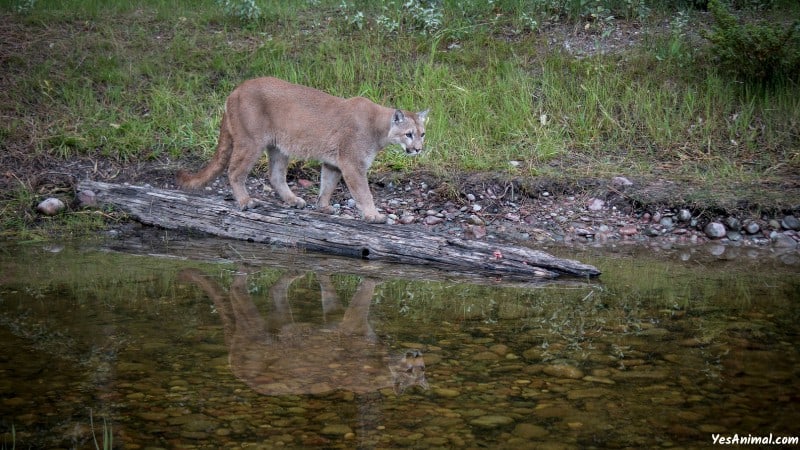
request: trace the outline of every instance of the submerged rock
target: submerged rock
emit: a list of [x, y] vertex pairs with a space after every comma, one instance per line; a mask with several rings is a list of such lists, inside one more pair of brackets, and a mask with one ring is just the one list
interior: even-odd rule
[[566, 364], [554, 364], [548, 366], [543, 369], [543, 372], [548, 375], [558, 378], [579, 379], [583, 378], [585, 373], [576, 367]]
[[545, 428], [538, 425], [527, 423], [519, 423], [515, 428], [513, 432], [514, 435], [526, 440], [533, 439], [539, 439], [548, 436], [549, 432]]
[[344, 424], [331, 424], [326, 426], [319, 432], [324, 435], [337, 436], [343, 436], [347, 434], [352, 433], [352, 429], [348, 426]]
[[488, 428], [488, 429], [510, 424], [515, 421], [510, 417], [499, 415], [484, 415], [473, 420], [469, 423], [475, 426], [482, 428]]

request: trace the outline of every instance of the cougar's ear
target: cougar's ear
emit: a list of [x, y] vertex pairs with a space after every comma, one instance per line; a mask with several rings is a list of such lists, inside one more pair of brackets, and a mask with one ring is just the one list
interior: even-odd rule
[[394, 113], [392, 117], [392, 125], [397, 125], [405, 121], [405, 116], [403, 112], [401, 110], [397, 109]]
[[424, 124], [426, 123], [428, 114], [429, 113], [429, 109], [426, 109], [426, 110], [419, 112], [417, 115], [420, 121]]

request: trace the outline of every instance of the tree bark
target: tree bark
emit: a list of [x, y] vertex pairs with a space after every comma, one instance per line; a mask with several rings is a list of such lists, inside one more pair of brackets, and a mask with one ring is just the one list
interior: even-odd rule
[[305, 210], [295, 210], [279, 205], [265, 204], [252, 211], [240, 211], [230, 202], [202, 194], [145, 187], [85, 181], [78, 184], [78, 191], [88, 190], [93, 191], [99, 204], [111, 205], [125, 212], [142, 223], [173, 230], [194, 230], [222, 237], [376, 261], [433, 266], [442, 270], [454, 270], [486, 276], [533, 280], [550, 279], [563, 275], [591, 278], [601, 274], [595, 267], [572, 260], [557, 258], [545, 252], [503, 243], [468, 240], [437, 234], [409, 225], [368, 224], [360, 220], [349, 220]]

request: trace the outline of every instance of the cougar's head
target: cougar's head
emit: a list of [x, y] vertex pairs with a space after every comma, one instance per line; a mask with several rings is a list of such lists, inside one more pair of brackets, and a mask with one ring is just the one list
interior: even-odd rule
[[425, 365], [422, 354], [419, 350], [408, 350], [404, 354], [395, 365], [389, 366], [391, 371], [394, 384], [395, 393], [402, 393], [409, 387], [418, 386], [427, 391], [429, 387], [425, 374]]
[[425, 133], [425, 125], [427, 118], [428, 110], [417, 113], [406, 113], [398, 109], [393, 113], [389, 136], [392, 141], [401, 145], [407, 154], [412, 155], [416, 155], [422, 152], [423, 148]]

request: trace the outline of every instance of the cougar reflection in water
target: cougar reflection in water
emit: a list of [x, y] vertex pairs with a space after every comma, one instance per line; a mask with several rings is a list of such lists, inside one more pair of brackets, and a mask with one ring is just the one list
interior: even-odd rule
[[[415, 385], [428, 390], [422, 353], [418, 350], [410, 350], [398, 357], [390, 357], [387, 348], [380, 344], [368, 321], [369, 307], [378, 281], [366, 277], [361, 281], [339, 324], [313, 325], [295, 321], [288, 297], [288, 291], [292, 283], [303, 274], [285, 274], [268, 291], [275, 309], [264, 318], [254, 304], [247, 287], [248, 273], [240, 272], [235, 275], [230, 288], [227, 292], [213, 279], [196, 269], [187, 269], [180, 272], [179, 279], [197, 285], [211, 298], [222, 321], [231, 369], [234, 375], [260, 394], [271, 395], [322, 393], [340, 389], [362, 394], [391, 386], [398, 394]], [[320, 287], [323, 312], [327, 315], [340, 308], [340, 303], [330, 277], [325, 274], [316, 274]]]

